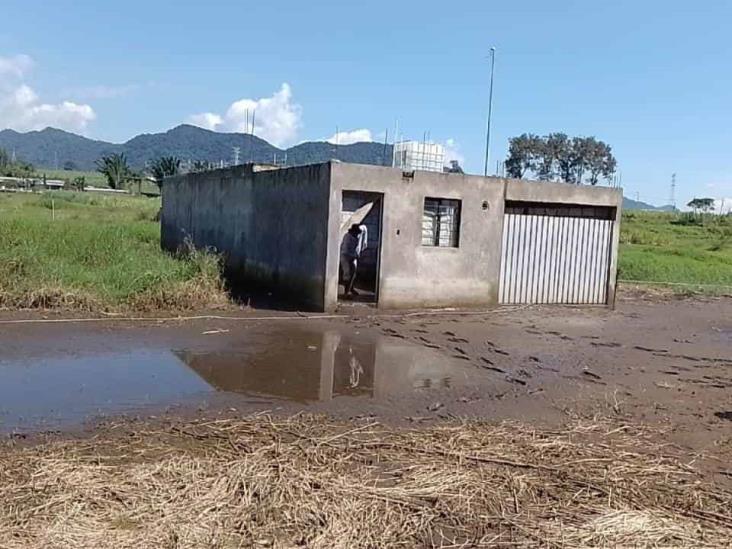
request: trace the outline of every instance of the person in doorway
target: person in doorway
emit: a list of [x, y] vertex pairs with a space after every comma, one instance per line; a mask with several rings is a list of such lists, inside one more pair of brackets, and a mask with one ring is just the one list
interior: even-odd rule
[[344, 238], [341, 247], [341, 265], [345, 287], [345, 297], [357, 296], [358, 294], [354, 287], [356, 279], [358, 266], [358, 261], [363, 251], [366, 249], [368, 241], [367, 228], [365, 225], [353, 224], [349, 229]]

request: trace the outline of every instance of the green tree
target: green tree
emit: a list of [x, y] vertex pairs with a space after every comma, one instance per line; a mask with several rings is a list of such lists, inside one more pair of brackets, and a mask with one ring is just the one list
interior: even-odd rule
[[528, 174], [540, 180], [549, 181], [560, 181], [577, 184], [588, 183], [596, 186], [601, 176], [609, 180], [615, 172], [617, 164], [609, 145], [592, 137], [569, 137], [563, 133], [554, 133], [541, 137], [527, 133], [509, 140], [509, 152], [505, 165], [510, 176], [521, 178]]
[[712, 211], [714, 207], [714, 198], [694, 198], [686, 205], [691, 208], [692, 208], [695, 214], [699, 212], [706, 213]]
[[179, 174], [181, 161], [179, 158], [172, 156], [157, 158], [151, 162], [149, 169], [159, 188], [161, 188], [163, 183], [164, 178]]
[[601, 176], [608, 180], [612, 177], [616, 170], [617, 162], [612, 153], [611, 147], [605, 143], [593, 137], [585, 137], [581, 138], [574, 138], [573, 144], [575, 151], [578, 172], [577, 181], [579, 183], [583, 182], [585, 170], [588, 174], [587, 182], [592, 185], [597, 185]]
[[509, 150], [508, 157], [505, 163], [506, 171], [510, 177], [519, 178], [523, 178], [525, 174], [536, 171], [537, 165], [541, 157], [541, 138], [535, 135], [526, 133], [519, 136], [509, 139]]
[[131, 171], [124, 153], [114, 153], [112, 154], [103, 156], [96, 161], [97, 171], [101, 173], [106, 177], [109, 187], [113, 189], [118, 189], [122, 188], [131, 175]]
[[10, 156], [5, 149], [1, 148], [0, 149], [0, 170], [5, 170], [11, 163], [11, 158]]
[[79, 176], [75, 178], [74, 179], [72, 183], [73, 187], [77, 189], [79, 191], [84, 191], [86, 186], [85, 176]]
[[63, 170], [67, 171], [71, 171], [76, 170], [76, 164], [72, 161], [68, 160], [70, 161], [66, 161], [63, 165]]

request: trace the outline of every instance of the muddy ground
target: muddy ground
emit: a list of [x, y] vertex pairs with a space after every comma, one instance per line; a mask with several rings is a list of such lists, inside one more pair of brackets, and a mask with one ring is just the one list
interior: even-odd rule
[[285, 415], [303, 410], [345, 418], [374, 418], [383, 423], [419, 425], [460, 417], [516, 420], [542, 426], [560, 425], [573, 418], [597, 415], [657, 427], [660, 439], [677, 446], [721, 476], [732, 476], [726, 456], [732, 460], [732, 298], [687, 299], [647, 299], [625, 295], [615, 308], [517, 307], [479, 311], [379, 312], [368, 308], [348, 307], [329, 318], [308, 318], [288, 313], [244, 311], [235, 319], [129, 322], [112, 319], [89, 323], [12, 323], [21, 319], [42, 320], [40, 314], [0, 313], [0, 430], [17, 437], [44, 431], [74, 433], [95, 428], [98, 420], [115, 421], [118, 415], [140, 418], [235, 416], [261, 411]]

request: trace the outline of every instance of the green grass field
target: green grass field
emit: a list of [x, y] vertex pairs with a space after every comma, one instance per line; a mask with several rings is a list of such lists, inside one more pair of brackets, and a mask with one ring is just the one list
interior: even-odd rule
[[732, 288], [732, 217], [705, 216], [701, 224], [687, 224], [692, 217], [687, 214], [657, 213], [628, 211], [623, 216], [621, 231], [618, 279], [699, 285], [709, 285], [708, 289], [714, 291], [713, 286], [721, 286], [723, 291]]
[[176, 258], [161, 251], [159, 244], [159, 223], [153, 220], [160, 206], [160, 199], [125, 196], [102, 196], [90, 193], [50, 192], [42, 194], [0, 194], [0, 306], [11, 308], [62, 308], [96, 310], [144, 310], [205, 308], [226, 303], [226, 297], [221, 285], [218, 260], [210, 255], [194, 252], [183, 258]]

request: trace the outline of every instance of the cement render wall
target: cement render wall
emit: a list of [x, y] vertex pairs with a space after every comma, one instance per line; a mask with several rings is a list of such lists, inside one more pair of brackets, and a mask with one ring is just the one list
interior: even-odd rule
[[[614, 189], [474, 176], [415, 171], [413, 177], [405, 177], [402, 171], [384, 167], [348, 164], [333, 164], [330, 203], [331, 212], [339, 212], [343, 190], [355, 190], [384, 193], [382, 241], [379, 288], [379, 306], [387, 308], [491, 305], [497, 303], [505, 200], [611, 206], [617, 208], [609, 284], [609, 304], [614, 302], [622, 190]], [[458, 248], [421, 246], [421, 227], [424, 201], [425, 197], [457, 199], [461, 201], [460, 239]], [[332, 217], [329, 230], [328, 267], [325, 309], [333, 308], [337, 301], [337, 225]]]
[[245, 166], [175, 177], [165, 181], [162, 194], [161, 241], [164, 249], [176, 251], [188, 236], [196, 247], [208, 247], [224, 254], [229, 273], [244, 284], [257, 284], [282, 290], [297, 302], [314, 309], [322, 309], [324, 298], [330, 168], [328, 164], [315, 165], [254, 173]]
[[[343, 190], [355, 190], [384, 193], [381, 261], [380, 265], [379, 306], [387, 308], [435, 306], [485, 305], [497, 302], [504, 189], [500, 181], [474, 176], [415, 171], [413, 178], [404, 178], [401, 170], [383, 167], [348, 164], [332, 164], [331, 211], [339, 211]], [[461, 199], [460, 239], [458, 248], [421, 246], [424, 197]], [[337, 225], [331, 217], [328, 253], [328, 286], [326, 290], [326, 308], [333, 308], [337, 300]], [[484, 201], [489, 205], [487, 210], [481, 209]]]

